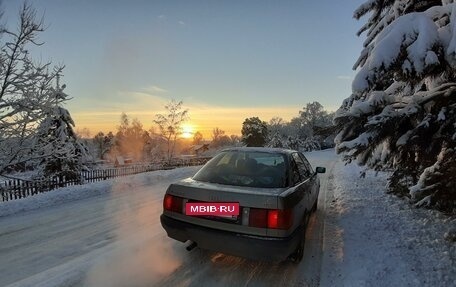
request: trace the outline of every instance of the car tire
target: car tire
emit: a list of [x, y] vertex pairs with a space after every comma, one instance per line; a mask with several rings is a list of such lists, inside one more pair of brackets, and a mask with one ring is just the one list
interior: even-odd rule
[[298, 247], [297, 248], [294, 253], [290, 255], [290, 259], [293, 263], [298, 264], [301, 262], [304, 254], [305, 242], [305, 238], [307, 226], [309, 219], [309, 214], [306, 212], [303, 219], [301, 236]]

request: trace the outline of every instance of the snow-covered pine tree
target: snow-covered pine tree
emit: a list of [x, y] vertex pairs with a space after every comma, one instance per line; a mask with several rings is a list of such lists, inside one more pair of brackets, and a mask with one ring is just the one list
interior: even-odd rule
[[[88, 150], [78, 138], [73, 129], [74, 123], [68, 110], [57, 104], [52, 105], [54, 106], [50, 106], [46, 113], [46, 117], [39, 125], [35, 137], [34, 151], [39, 159], [38, 168], [38, 175], [41, 177], [58, 177], [80, 181], [80, 171], [86, 168], [85, 164], [89, 158]], [[63, 91], [57, 83], [57, 88], [52, 91], [57, 102], [68, 97]]]
[[354, 67], [358, 72], [352, 84], [352, 95], [345, 100], [336, 114], [335, 122], [341, 129], [335, 140], [337, 152], [342, 154], [346, 162], [354, 161], [375, 170], [393, 170], [389, 183], [390, 191], [409, 196], [420, 205], [430, 206], [453, 213], [456, 205], [456, 180], [454, 174], [456, 160], [454, 151], [456, 147], [456, 5], [450, 1], [390, 1], [370, 0], [359, 7], [354, 14], [355, 19], [370, 13], [370, 17], [359, 33], [367, 32], [367, 38], [360, 56]]

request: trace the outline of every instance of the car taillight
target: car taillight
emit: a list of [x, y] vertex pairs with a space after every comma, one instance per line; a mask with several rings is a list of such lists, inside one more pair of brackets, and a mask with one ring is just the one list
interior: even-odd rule
[[266, 228], [267, 228], [268, 222], [268, 210], [266, 209], [260, 209], [250, 208], [249, 219], [249, 226], [253, 227]]
[[183, 199], [179, 197], [174, 196], [166, 193], [163, 202], [163, 206], [164, 210], [180, 213], [182, 213]]
[[249, 226], [254, 227], [274, 229], [287, 229], [291, 227], [293, 222], [292, 209], [287, 210], [283, 210], [273, 209], [274, 210], [266, 209], [261, 209], [251, 208], [249, 215]]
[[268, 228], [275, 229], [287, 229], [291, 227], [292, 225], [292, 220], [293, 218], [291, 209], [286, 209], [288, 210], [269, 210], [268, 215]]

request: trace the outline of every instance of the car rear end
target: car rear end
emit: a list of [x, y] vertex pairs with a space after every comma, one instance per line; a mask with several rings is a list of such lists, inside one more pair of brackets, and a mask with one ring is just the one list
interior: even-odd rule
[[[252, 194], [241, 191], [217, 191], [218, 197], [216, 201], [206, 201], [207, 195], [215, 191], [200, 187], [196, 188], [184, 185], [173, 185], [165, 196], [164, 201], [164, 211], [161, 217], [161, 222], [169, 237], [184, 242], [188, 240], [194, 242], [201, 248], [229, 254], [257, 259], [284, 259], [296, 249], [300, 239], [300, 231], [296, 230], [293, 209], [277, 209], [277, 195], [267, 195], [259, 192]], [[186, 204], [195, 202], [204, 203], [239, 203], [239, 216], [186, 216]], [[192, 193], [192, 199], [188, 198], [187, 193]]]
[[[302, 234], [298, 203], [291, 203], [281, 194], [290, 194], [286, 182], [268, 187], [241, 186], [222, 184], [192, 179], [186, 179], [169, 187], [165, 195], [163, 205], [164, 211], [161, 217], [161, 222], [169, 237], [182, 242], [191, 241], [201, 248], [221, 252], [228, 254], [256, 259], [271, 260], [283, 260], [295, 251], [299, 244]], [[204, 205], [216, 205], [222, 203], [238, 205], [239, 211], [238, 215], [222, 216], [213, 215], [195, 216], [187, 214], [186, 206], [193, 203]], [[217, 165], [213, 164], [208, 167], [215, 171]], [[256, 159], [261, 162], [261, 158]]]

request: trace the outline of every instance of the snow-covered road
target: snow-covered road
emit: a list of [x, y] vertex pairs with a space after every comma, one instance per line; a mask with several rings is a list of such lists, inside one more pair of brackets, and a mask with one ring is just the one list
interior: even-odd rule
[[[162, 200], [165, 189], [173, 181], [193, 175], [199, 167], [190, 167], [177, 170], [158, 172], [133, 176], [93, 185], [96, 190], [90, 192], [81, 187], [81, 194], [88, 193], [75, 199], [73, 189], [55, 199], [57, 191], [50, 195], [39, 204], [45, 205], [52, 201], [52, 205], [40, 209], [27, 211], [0, 217], [0, 286], [94, 286], [147, 286], [156, 285], [179, 286], [218, 286], [251, 284], [256, 285], [318, 285], [320, 272], [323, 210], [326, 187], [326, 174], [322, 178], [322, 187], [320, 199], [320, 210], [312, 217], [307, 238], [305, 258], [299, 265], [263, 263], [196, 249], [191, 252], [184, 251], [185, 245], [167, 238], [159, 222], [159, 215], [162, 210]], [[310, 159], [316, 164], [330, 167], [334, 156], [320, 157]], [[3, 206], [8, 210], [20, 210], [20, 200]], [[23, 205], [33, 208], [37, 203], [30, 198]]]
[[[357, 177], [359, 170], [354, 167], [345, 167], [336, 157], [333, 150], [307, 154], [314, 166], [326, 166], [328, 171], [322, 177], [318, 211], [310, 220], [304, 258], [300, 264], [259, 262], [196, 249], [190, 252], [185, 251], [184, 244], [167, 238], [159, 222], [163, 195], [169, 183], [194, 174], [198, 167], [193, 167], [143, 174], [82, 186], [62, 189], [38, 196], [0, 204], [0, 286], [286, 286], [382, 286], [385, 281], [392, 286], [399, 286], [407, 282], [413, 286], [438, 286], [441, 281], [443, 286], [454, 281], [454, 246], [435, 241], [433, 235], [442, 225], [439, 220], [424, 221], [423, 226], [431, 224], [439, 228], [426, 232], [420, 229], [406, 228], [406, 221], [415, 220], [416, 211], [410, 210], [405, 203], [389, 198], [383, 193], [382, 178], [369, 177], [363, 182]], [[423, 253], [434, 266], [416, 266]], [[424, 238], [431, 243], [420, 245], [420, 250], [412, 250], [410, 245]], [[438, 270], [439, 274], [429, 274], [433, 270]], [[425, 217], [425, 211], [417, 211]]]

